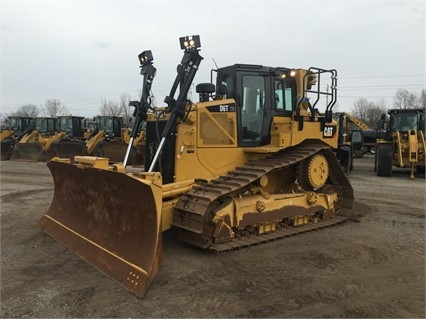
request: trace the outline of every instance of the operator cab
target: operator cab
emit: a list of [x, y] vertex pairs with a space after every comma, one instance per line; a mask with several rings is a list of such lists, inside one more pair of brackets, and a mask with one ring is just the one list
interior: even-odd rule
[[282, 76], [283, 72], [277, 72], [277, 68], [267, 67], [256, 65], [237, 64], [235, 65], [217, 69], [217, 87], [226, 87], [226, 93], [222, 95], [225, 98], [233, 98], [236, 102], [236, 107], [238, 123], [238, 145], [244, 147], [254, 147], [269, 144], [271, 139], [270, 132], [273, 116], [290, 116], [295, 109], [296, 105], [296, 83], [295, 79], [289, 76]]
[[412, 109], [394, 110], [389, 110], [388, 113], [390, 116], [390, 129], [392, 133], [398, 131], [403, 132], [407, 132], [410, 130], [424, 130], [424, 123], [423, 112], [420, 110]]
[[84, 137], [83, 132], [82, 125], [83, 117], [75, 116], [62, 116], [58, 117], [58, 129], [61, 131], [66, 133], [67, 137], [71, 138]]
[[113, 116], [97, 116], [96, 120], [97, 126], [98, 124], [99, 129], [104, 130], [107, 139], [121, 136], [121, 131], [122, 123], [123, 119], [121, 117]]
[[42, 134], [46, 134], [48, 135], [53, 134], [56, 132], [57, 128], [57, 119], [55, 118], [36, 118], [35, 121], [35, 126], [38, 131]]
[[20, 135], [22, 133], [26, 130], [34, 127], [35, 123], [34, 122], [34, 118], [29, 117], [13, 116], [9, 118], [9, 126], [10, 130], [14, 131], [16, 135]]

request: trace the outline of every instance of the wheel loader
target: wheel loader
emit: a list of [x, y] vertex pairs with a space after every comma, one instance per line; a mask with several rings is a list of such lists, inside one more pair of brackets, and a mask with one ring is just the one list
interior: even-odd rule
[[15, 146], [22, 138], [33, 130], [35, 125], [34, 118], [30, 117], [16, 116], [8, 116], [7, 123], [6, 127], [2, 128], [0, 137], [1, 145], [1, 160], [10, 160]]
[[57, 127], [58, 125], [58, 132], [62, 132], [65, 134], [61, 138], [53, 142], [50, 148], [50, 150], [52, 157], [68, 158], [70, 159], [76, 156], [88, 155], [86, 148], [86, 140], [84, 136], [84, 132], [83, 123], [84, 117], [71, 115], [67, 115], [65, 116], [58, 116]]
[[425, 150], [426, 150], [424, 133], [425, 127], [424, 109], [388, 109], [389, 121], [386, 125], [386, 132], [384, 138], [377, 139], [375, 158], [375, 170], [378, 176], [392, 176], [392, 167], [410, 168], [410, 179], [414, 179], [414, 171], [425, 174]]
[[[114, 116], [96, 116], [93, 121], [97, 124], [91, 135], [88, 136], [86, 143], [87, 153], [90, 155], [100, 157], [108, 157], [110, 162], [122, 162], [127, 150], [130, 139], [130, 134], [126, 128], [122, 126], [123, 119], [122, 117]], [[142, 162], [144, 149], [141, 143], [144, 136], [142, 132], [138, 132], [138, 138], [133, 140], [133, 146], [131, 149], [131, 157], [130, 162], [134, 165], [139, 165], [144, 163]]]
[[38, 117], [34, 119], [35, 124], [34, 129], [27, 133], [15, 144], [11, 158], [11, 160], [42, 161], [49, 161], [53, 156], [50, 150], [52, 143], [59, 140], [65, 136], [65, 132], [57, 132], [57, 118], [47, 117]]
[[[127, 170], [128, 150], [122, 164], [108, 165], [108, 158], [77, 156], [74, 161], [55, 159], [48, 163], [54, 182], [54, 195], [50, 207], [38, 222], [42, 230], [119, 283], [138, 297], [142, 296], [160, 268], [162, 257], [162, 232], [172, 229], [178, 233], [178, 238], [199, 248], [223, 252], [337, 224], [348, 218], [353, 205], [353, 190], [337, 158], [337, 124], [331, 117], [337, 94], [337, 71], [317, 68], [299, 69], [243, 64], [222, 67], [212, 71], [217, 83], [201, 83], [196, 86], [199, 102], [188, 100], [188, 93], [201, 61], [199, 35], [179, 38], [184, 53], [169, 95], [165, 99], [166, 107], [152, 107], [148, 94], [156, 72], [151, 51], [144, 51], [139, 56], [143, 84], [141, 100], [130, 102], [135, 108], [131, 139], [135, 138], [140, 122], [146, 122], [146, 144], [145, 169], [138, 172]], [[319, 100], [325, 95], [329, 97], [323, 113], [317, 108]], [[331, 82], [332, 92], [319, 89], [327, 77]]]

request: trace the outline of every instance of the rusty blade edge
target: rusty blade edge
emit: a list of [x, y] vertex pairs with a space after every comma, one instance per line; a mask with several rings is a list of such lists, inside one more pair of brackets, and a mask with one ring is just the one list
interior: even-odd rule
[[[43, 231], [64, 246], [68, 248], [85, 261], [95, 267], [103, 273], [140, 298], [142, 298], [155, 274], [149, 275], [148, 271], [130, 262], [111, 252], [67, 227], [50, 216], [45, 214], [41, 218], [38, 224]], [[154, 257], [156, 260], [154, 264], [161, 262], [161, 257], [157, 252]]]

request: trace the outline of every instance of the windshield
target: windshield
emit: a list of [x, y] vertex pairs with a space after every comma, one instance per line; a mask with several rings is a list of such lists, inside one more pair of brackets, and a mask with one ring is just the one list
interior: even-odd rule
[[16, 131], [14, 130], [22, 129], [21, 125], [21, 121], [18, 120], [20, 119], [14, 118], [9, 118], [9, 125], [10, 129]]
[[43, 119], [37, 118], [36, 121], [36, 129], [41, 132], [47, 132], [48, 128], [47, 127], [47, 119]]
[[62, 117], [64, 118], [60, 118], [59, 122], [59, 126], [60, 130], [66, 132], [68, 134], [72, 134], [72, 119], [67, 117]]
[[394, 131], [402, 131], [406, 132], [409, 130], [417, 130], [418, 128], [418, 117], [417, 113], [412, 113], [398, 112], [400, 113], [395, 113], [391, 114], [391, 130]]

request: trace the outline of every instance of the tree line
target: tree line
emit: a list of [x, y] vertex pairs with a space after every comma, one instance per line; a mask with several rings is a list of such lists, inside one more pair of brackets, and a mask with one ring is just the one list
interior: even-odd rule
[[[41, 106], [30, 104], [22, 105], [14, 111], [9, 114], [4, 115], [6, 116], [40, 117], [56, 117], [71, 114], [65, 104], [58, 99], [49, 99]], [[124, 92], [119, 95], [119, 101], [109, 100], [105, 98], [101, 98], [98, 111], [98, 115], [107, 116], [115, 116], [122, 117], [124, 125], [129, 125], [133, 112], [133, 107], [128, 106], [131, 99], [130, 94]]]
[[426, 109], [426, 89], [421, 90], [420, 94], [417, 94], [406, 89], [398, 89], [393, 97], [393, 105], [387, 105], [384, 99], [373, 102], [365, 98], [360, 98], [354, 102], [354, 104], [350, 111], [351, 115], [357, 118], [372, 128], [375, 128], [382, 114], [386, 114], [387, 110], [392, 108], [399, 109], [415, 109], [419, 108]]
[[[403, 89], [398, 89], [393, 98], [393, 105], [387, 105], [384, 99], [376, 101], [371, 101], [365, 98], [360, 98], [355, 101], [350, 111], [351, 115], [357, 118], [374, 129], [382, 114], [386, 114], [387, 110], [391, 108], [403, 109], [412, 108], [421, 108], [426, 109], [426, 91], [424, 88], [419, 94]], [[23, 105], [7, 116], [21, 116], [36, 117], [40, 116], [49, 117], [55, 117], [70, 114], [65, 104], [58, 99], [48, 99], [43, 106], [38, 106], [31, 104]], [[124, 92], [119, 95], [119, 102], [101, 98], [99, 109], [99, 115], [114, 116], [118, 116], [123, 118], [124, 125], [129, 125], [133, 112], [133, 107], [128, 106], [131, 99], [130, 94]]]

